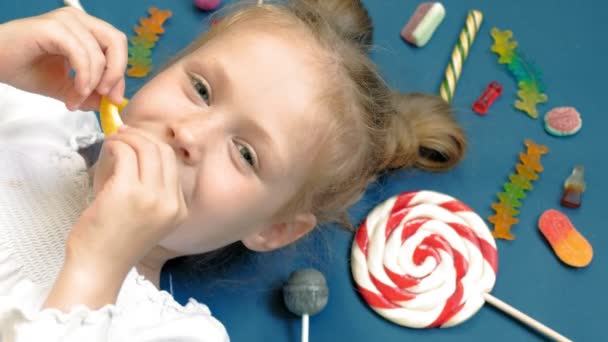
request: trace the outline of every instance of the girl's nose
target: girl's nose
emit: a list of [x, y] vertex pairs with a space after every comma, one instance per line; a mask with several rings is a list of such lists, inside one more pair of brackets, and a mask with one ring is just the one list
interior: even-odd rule
[[176, 122], [170, 123], [167, 127], [167, 140], [176, 152], [177, 158], [182, 160], [186, 165], [195, 165], [200, 161], [202, 152], [201, 147], [197, 139], [197, 135], [192, 128], [193, 125], [184, 121]]

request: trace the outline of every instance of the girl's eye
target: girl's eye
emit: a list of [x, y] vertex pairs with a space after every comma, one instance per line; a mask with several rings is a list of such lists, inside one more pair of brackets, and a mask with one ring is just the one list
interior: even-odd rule
[[207, 85], [196, 77], [192, 76], [192, 84], [194, 88], [198, 94], [208, 106], [210, 103], [210, 93]]
[[254, 154], [250, 148], [246, 146], [242, 145], [238, 145], [238, 149], [240, 154], [244, 161], [248, 163], [251, 167], [255, 167], [256, 165], [256, 158]]

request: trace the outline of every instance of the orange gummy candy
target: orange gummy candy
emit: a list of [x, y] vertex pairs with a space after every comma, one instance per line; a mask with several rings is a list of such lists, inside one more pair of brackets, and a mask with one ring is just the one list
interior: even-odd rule
[[128, 69], [126, 73], [128, 76], [141, 78], [144, 77], [150, 73], [152, 69], [152, 66], [148, 65], [135, 65]]
[[593, 255], [593, 250], [590, 244], [576, 229], [566, 215], [556, 210], [551, 209], [544, 212], [539, 219], [538, 225], [540, 230], [551, 246], [558, 258], [563, 262], [574, 267], [582, 267], [586, 266], [591, 262]]
[[153, 7], [152, 7], [148, 9], [149, 13], [154, 22], [160, 24], [158, 25], [162, 25], [164, 21], [172, 16], [172, 11], [168, 10], [161, 10], [157, 8]]
[[489, 222], [493, 223], [495, 225], [492, 234], [495, 238], [498, 238], [506, 240], [514, 240], [515, 237], [510, 231], [511, 226], [516, 224], [520, 221], [516, 218], [508, 215], [500, 215], [496, 214], [488, 218]]
[[527, 148], [527, 153], [530, 155], [537, 155], [539, 156], [545, 154], [549, 151], [547, 146], [537, 144], [533, 141], [530, 139], [525, 139], [524, 143]]

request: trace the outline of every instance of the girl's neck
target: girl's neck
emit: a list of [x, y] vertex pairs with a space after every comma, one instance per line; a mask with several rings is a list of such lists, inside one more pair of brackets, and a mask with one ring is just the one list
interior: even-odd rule
[[160, 276], [161, 270], [163, 266], [168, 260], [177, 256], [170, 251], [162, 247], [157, 245], [143, 258], [138, 262], [135, 266], [139, 274], [143, 276], [153, 284], [154, 284], [157, 289], [160, 289]]
[[136, 266], [137, 272], [152, 283], [157, 289], [160, 289], [160, 272], [161, 268], [154, 266], [149, 266], [141, 260]]

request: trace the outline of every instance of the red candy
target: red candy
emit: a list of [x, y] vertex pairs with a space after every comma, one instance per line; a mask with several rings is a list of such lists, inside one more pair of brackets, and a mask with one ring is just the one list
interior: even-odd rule
[[472, 107], [475, 112], [481, 115], [485, 115], [491, 105], [502, 93], [503, 89], [501, 85], [497, 82], [493, 81], [488, 85], [486, 89], [475, 102]]

